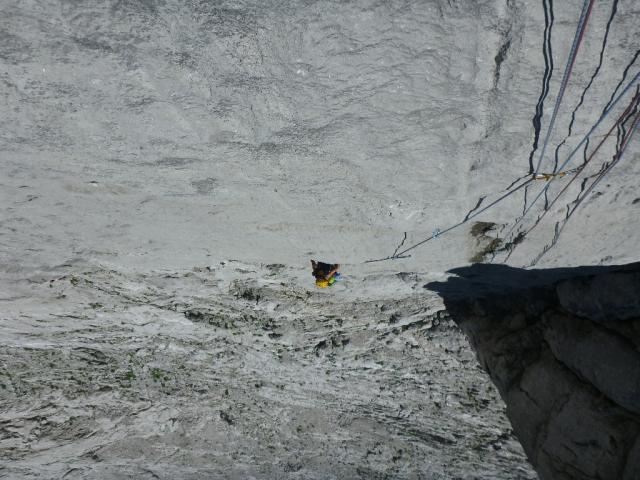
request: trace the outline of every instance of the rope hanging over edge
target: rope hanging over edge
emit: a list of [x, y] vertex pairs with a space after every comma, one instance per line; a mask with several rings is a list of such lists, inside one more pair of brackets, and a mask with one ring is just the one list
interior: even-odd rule
[[[559, 168], [561, 170], [565, 167], [581, 147], [590, 137], [596, 129], [609, 114], [626, 93], [640, 77], [640, 71], [629, 82], [623, 90], [607, 108], [603, 112], [598, 120], [591, 128]], [[441, 231], [438, 231], [438, 237], [447, 233], [459, 227], [500, 202], [535, 180], [535, 175], [530, 175], [532, 176], [512, 190], [506, 193], [488, 205], [463, 220]], [[433, 235], [393, 255], [378, 259], [367, 260], [362, 263], [371, 263], [406, 258], [411, 258], [406, 253], [424, 244], [437, 237]], [[516, 221], [507, 234], [507, 236], [512, 233], [514, 229], [538, 200], [543, 193], [547, 190], [556, 178], [557, 174], [548, 179], [546, 185], [538, 194], [528, 208], [526, 208], [521, 217]], [[577, 171], [577, 169], [573, 169], [570, 171]]]

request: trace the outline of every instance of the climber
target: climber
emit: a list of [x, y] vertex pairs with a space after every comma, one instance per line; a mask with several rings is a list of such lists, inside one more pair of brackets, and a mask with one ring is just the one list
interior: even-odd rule
[[332, 285], [340, 276], [339, 270], [340, 266], [339, 264], [329, 264], [321, 262], [316, 262], [315, 260], [311, 260], [312, 268], [312, 275], [316, 278], [315, 285], [320, 288], [325, 288]]

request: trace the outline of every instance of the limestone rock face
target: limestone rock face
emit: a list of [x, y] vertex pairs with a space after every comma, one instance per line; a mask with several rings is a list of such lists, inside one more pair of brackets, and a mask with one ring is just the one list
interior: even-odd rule
[[[115, 269], [66, 267], [8, 281], [2, 310], [0, 356], [0, 477], [14, 480], [69, 479], [258, 480], [398, 479], [533, 480], [537, 478], [510, 426], [499, 393], [479, 365], [464, 335], [443, 310], [441, 299], [421, 286], [442, 275], [399, 274], [381, 279], [388, 294], [380, 293], [380, 277], [353, 277], [348, 273], [330, 290], [313, 289], [311, 273], [276, 264], [259, 266], [232, 261], [204, 268], [143, 274]], [[357, 288], [360, 298], [348, 297]]]
[[[542, 172], [579, 167], [630, 103], [638, 83], [626, 90], [640, 68], [639, 1], [595, 1], [553, 128], [549, 129], [584, 1], [495, 0], [478, 2], [357, 0], [350, 2], [149, 0], [144, 2], [3, 0], [0, 4], [0, 158], [3, 229], [2, 261], [11, 269], [36, 268], [76, 258], [150, 270], [159, 267], [188, 269], [214, 258], [260, 263], [308, 264], [308, 255], [337, 258], [344, 264], [390, 255], [406, 233], [405, 247], [462, 220], [474, 207], [485, 208], [539, 163]], [[617, 151], [628, 122], [612, 133], [585, 170], [509, 258], [513, 265], [527, 265], [549, 244], [540, 265], [620, 264], [637, 261], [639, 149], [634, 137], [620, 163], [593, 192], [558, 238], [554, 236], [557, 221], [563, 223], [568, 203], [578, 198]], [[411, 252], [396, 271], [443, 271], [484, 257], [518, 237], [506, 233], [525, 206], [549, 184], [548, 201], [568, 185], [570, 175], [550, 183], [537, 181], [511, 195], [476, 219], [495, 226], [495, 232], [470, 238], [465, 227], [446, 233], [447, 240]], [[627, 91], [587, 142], [569, 157], [615, 97]], [[529, 228], [544, 202], [542, 197], [522, 223]]]
[[[639, 261], [640, 134], [625, 142], [634, 124], [640, 65], [640, 0], [598, 0], [594, 5], [564, 95], [562, 87], [584, 0], [349, 0], [0, 0], [0, 477], [12, 479], [319, 479], [530, 480], [536, 477], [504, 414], [505, 405], [437, 295], [422, 286], [448, 278], [443, 272], [471, 261], [508, 260], [513, 265], [612, 265]], [[571, 272], [553, 272], [554, 289], [546, 272], [499, 269], [478, 271], [467, 291], [442, 290], [445, 301], [517, 287], [539, 288], [509, 297], [468, 303], [458, 319], [503, 395], [525, 450], [543, 477], [638, 478], [638, 272], [633, 270], [573, 281]], [[309, 258], [342, 264], [344, 279], [331, 289], [316, 290], [309, 269]], [[568, 211], [600, 177], [625, 144], [624, 160], [595, 187], [565, 229]], [[605, 141], [576, 183], [571, 173], [547, 182], [529, 174], [577, 169]], [[370, 262], [419, 243], [423, 246], [392, 262]], [[564, 192], [533, 231], [541, 210]]]
[[[535, 286], [506, 295], [485, 294], [480, 298], [445, 302], [453, 318], [468, 336], [481, 362], [498, 388], [507, 405], [507, 413], [530, 461], [543, 479], [637, 479], [640, 472], [640, 352], [638, 348], [640, 337], [640, 264], [632, 264], [622, 269], [562, 280], [547, 286]], [[551, 278], [556, 274], [551, 270], [546, 278]], [[537, 273], [539, 279], [545, 276], [543, 271]]]

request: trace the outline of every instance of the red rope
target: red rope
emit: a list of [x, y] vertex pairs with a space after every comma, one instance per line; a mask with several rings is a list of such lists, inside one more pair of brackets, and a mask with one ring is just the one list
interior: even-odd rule
[[[618, 126], [625, 120], [627, 116], [640, 101], [640, 94], [637, 93], [630, 103], [619, 117], [611, 128], [591, 153], [582, 165], [576, 169], [576, 174], [560, 191], [552, 201], [545, 209], [541, 215], [536, 221], [533, 226], [526, 230], [522, 236], [523, 238], [527, 235], [537, 226], [559, 198], [580, 175], [584, 170], [587, 165], [593, 158], [604, 143]], [[506, 262], [515, 248], [514, 247], [509, 253], [504, 261]], [[629, 134], [624, 140], [625, 144], [629, 140], [630, 136]], [[638, 118], [636, 115], [636, 120], [634, 121], [634, 125]]]

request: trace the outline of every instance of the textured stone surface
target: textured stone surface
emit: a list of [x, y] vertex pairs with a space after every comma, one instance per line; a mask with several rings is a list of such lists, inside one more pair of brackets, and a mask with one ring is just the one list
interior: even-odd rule
[[[166, 479], [382, 479], [439, 480], [443, 479], [532, 480], [536, 477], [508, 423], [499, 394], [477, 362], [466, 338], [444, 311], [439, 297], [421, 286], [435, 277], [412, 273], [385, 277], [386, 294], [379, 292], [379, 278], [345, 277], [330, 291], [314, 290], [309, 269], [228, 263], [182, 271], [135, 272], [95, 267], [67, 266], [8, 281], [2, 311], [0, 357], [0, 477], [13, 480], [157, 478]], [[357, 287], [357, 299], [349, 293]]]
[[[384, 264], [362, 263], [424, 239], [497, 200], [514, 181], [525, 180], [541, 152], [584, 0], [348, 0], [0, 0], [0, 475], [10, 478], [292, 478], [529, 479], [535, 476], [513, 436], [496, 393], [438, 299], [421, 285], [447, 277], [442, 273], [469, 260], [492, 260], [510, 231], [530, 228], [542, 209], [543, 200], [515, 227], [526, 203], [548, 186], [549, 200], [569, 183], [570, 175], [549, 183], [536, 181], [482, 214], [475, 229], [470, 222], [411, 252], [411, 257]], [[599, 265], [637, 261], [640, 157], [636, 136], [623, 159], [585, 201], [559, 239], [553, 235], [568, 209], [617, 151], [628, 122], [616, 129], [583, 173], [509, 258], [514, 265], [528, 264], [543, 250], [546, 266]], [[639, 1], [597, 0], [540, 168], [549, 172], [562, 163], [640, 66]], [[551, 351], [540, 352], [544, 328], [539, 324], [553, 290], [508, 304], [477, 302], [475, 316], [504, 314], [500, 325], [465, 325], [478, 351], [494, 349], [496, 327], [505, 334], [501, 356], [479, 355], [524, 422], [537, 437], [525, 445], [530, 453], [549, 440], [541, 427], [551, 416], [527, 406], [527, 388], [564, 396], [574, 366], [529, 376], [525, 369], [554, 359]], [[480, 271], [461, 297], [538, 285], [549, 279], [532, 272], [513, 277], [506, 268]], [[310, 257], [343, 264], [346, 281], [325, 295], [314, 290], [307, 270]], [[579, 166], [630, 101], [631, 89], [567, 167]], [[592, 287], [563, 293], [568, 309], [582, 318], [580, 296], [599, 294]], [[631, 319], [605, 328], [636, 343], [640, 323]], [[539, 468], [557, 472], [555, 458], [540, 457]], [[600, 298], [585, 313], [613, 309]], [[608, 389], [608, 382], [591, 365], [587, 371]], [[628, 388], [615, 394], [632, 402]], [[619, 468], [611, 454], [603, 465]], [[544, 404], [560, 410], [553, 396]], [[623, 305], [615, 317], [628, 315]]]
[[[0, 7], [0, 148], [2, 236], [1, 259], [10, 269], [32, 268], [79, 259], [152, 269], [161, 267], [189, 269], [210, 259], [306, 265], [310, 255], [354, 263], [391, 254], [406, 234], [405, 247], [463, 219], [481, 201], [484, 208], [538, 161], [584, 0], [390, 1], [139, 0], [1, 0]], [[565, 159], [596, 121], [611, 99], [639, 70], [638, 1], [599, 0], [595, 6], [541, 166], [546, 172]], [[606, 264], [637, 261], [639, 144], [632, 141], [623, 160], [593, 193], [544, 259], [552, 265]], [[446, 271], [496, 247], [494, 238], [479, 246], [467, 227], [448, 232], [445, 242], [432, 242], [397, 264], [396, 271]], [[580, 179], [572, 186], [510, 258], [517, 265], [528, 263], [553, 237], [555, 223], [564, 219], [565, 207], [585, 188]], [[523, 189], [476, 219], [497, 226], [486, 235], [504, 236], [524, 208]], [[630, 101], [630, 91], [567, 166], [577, 167]], [[615, 132], [588, 166], [582, 178], [594, 176], [613, 155], [621, 132]], [[550, 184], [550, 198], [567, 185], [568, 177]], [[543, 202], [539, 201], [521, 225], [531, 226]], [[530, 201], [546, 184], [538, 181], [527, 190]]]
[[624, 472], [623, 476], [623, 480], [632, 480], [640, 478], [640, 434], [636, 440], [635, 444], [629, 452], [627, 459], [627, 463]]
[[[640, 270], [640, 263], [623, 267], [606, 269], [594, 275], [587, 270], [574, 270], [578, 277], [557, 282], [558, 272], [538, 270], [536, 283], [543, 283], [546, 274], [549, 286], [525, 287], [507, 296], [489, 292], [472, 301], [448, 300], [446, 284], [430, 284], [429, 288], [442, 292], [449, 312], [469, 338], [481, 363], [497, 386], [507, 405], [507, 413], [529, 459], [542, 479], [609, 479], [634, 478], [640, 468], [637, 441], [640, 430], [640, 354], [635, 326], [640, 316], [634, 291]], [[529, 273], [503, 270], [505, 277], [519, 278]], [[484, 268], [477, 265], [467, 287], [473, 286], [473, 277]], [[464, 281], [458, 280], [457, 289], [465, 288]], [[492, 267], [486, 266], [485, 270], [490, 274]], [[458, 273], [464, 275], [464, 269], [458, 269]]]
[[555, 357], [578, 375], [591, 383], [600, 391], [605, 392], [614, 401], [629, 410], [640, 415], [640, 353], [633, 343], [619, 334], [605, 330], [595, 322], [585, 322], [584, 318], [579, 318], [558, 314], [551, 314], [545, 320], [544, 337]]

